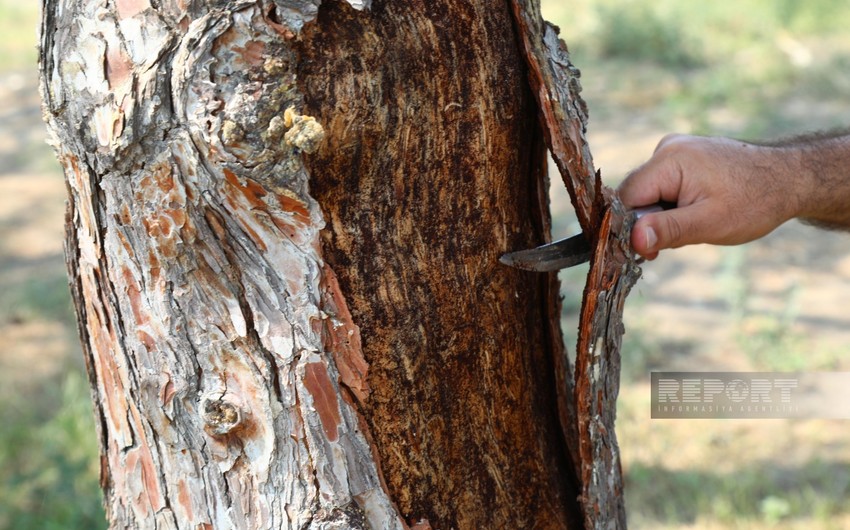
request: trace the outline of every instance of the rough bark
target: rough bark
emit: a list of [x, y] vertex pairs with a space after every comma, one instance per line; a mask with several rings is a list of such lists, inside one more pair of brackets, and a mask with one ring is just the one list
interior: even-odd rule
[[[558, 39], [557, 28], [543, 21], [537, 3], [512, 0], [522, 45], [529, 65], [529, 78], [539, 107], [541, 123], [549, 147], [569, 192], [578, 218], [586, 238], [595, 246], [584, 291], [576, 350], [576, 380], [572, 404], [569, 397], [559, 396], [562, 418], [576, 410], [570, 426], [565, 428], [565, 438], [571, 440], [573, 424], [577, 429], [578, 454], [572, 460], [579, 463], [578, 473], [582, 489], [581, 500], [587, 529], [626, 528], [621, 465], [614, 427], [616, 415], [616, 400], [619, 389], [620, 349], [624, 328], [622, 322], [623, 307], [629, 291], [641, 274], [629, 245], [632, 220], [610, 189], [602, 185], [599, 173], [595, 171], [586, 138], [587, 108], [580, 96], [579, 72], [572, 64], [565, 44]], [[558, 387], [562, 393], [570, 390], [565, 384]]]
[[[187, 0], [44, 0], [41, 66], [46, 119], [69, 185], [66, 252], [98, 421], [105, 501], [112, 528], [623, 528], [620, 468], [613, 428], [622, 304], [637, 271], [627, 249], [628, 220], [594, 173], [584, 137], [585, 116], [574, 71], [553, 30], [542, 24], [536, 3], [433, 0], [364, 3], [284, 0], [198, 2]], [[498, 265], [500, 253], [546, 242], [549, 228], [545, 143], [558, 160], [586, 234], [596, 245], [582, 313], [575, 383], [561, 343], [556, 275], [532, 275]]]

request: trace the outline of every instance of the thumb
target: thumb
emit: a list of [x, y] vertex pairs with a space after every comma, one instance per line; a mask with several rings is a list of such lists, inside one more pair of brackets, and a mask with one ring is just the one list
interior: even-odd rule
[[633, 248], [640, 255], [648, 259], [653, 259], [660, 250], [679, 247], [690, 244], [707, 242], [707, 230], [711, 225], [711, 217], [705, 205], [701, 203], [691, 205], [661, 212], [643, 215], [633, 226], [631, 239]]

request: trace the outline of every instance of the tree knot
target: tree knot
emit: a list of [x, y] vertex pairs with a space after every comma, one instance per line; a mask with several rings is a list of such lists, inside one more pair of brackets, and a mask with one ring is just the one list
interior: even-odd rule
[[237, 406], [221, 397], [214, 398], [204, 398], [201, 403], [201, 410], [202, 418], [207, 428], [208, 432], [215, 435], [223, 435], [227, 434], [240, 424], [243, 414]]

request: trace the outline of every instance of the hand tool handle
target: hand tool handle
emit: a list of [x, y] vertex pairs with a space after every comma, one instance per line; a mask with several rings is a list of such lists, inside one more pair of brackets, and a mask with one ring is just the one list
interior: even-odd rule
[[631, 211], [635, 214], [635, 219], [639, 219], [645, 215], [651, 213], [653, 213], [672, 209], [677, 207], [676, 203], [663, 201], [652, 205], [636, 208]]

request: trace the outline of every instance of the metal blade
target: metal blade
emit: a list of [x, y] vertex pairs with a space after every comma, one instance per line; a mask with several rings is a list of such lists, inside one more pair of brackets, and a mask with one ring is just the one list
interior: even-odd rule
[[530, 271], [544, 272], [555, 271], [589, 261], [591, 253], [591, 249], [582, 233], [574, 236], [541, 246], [536, 248], [508, 253], [501, 256], [499, 261], [503, 264]]

